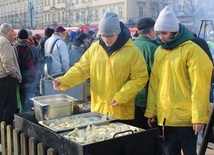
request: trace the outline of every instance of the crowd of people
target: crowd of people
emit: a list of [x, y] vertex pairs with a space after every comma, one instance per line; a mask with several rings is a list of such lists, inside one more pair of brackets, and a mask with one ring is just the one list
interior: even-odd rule
[[20, 94], [21, 112], [30, 111], [33, 105], [29, 98], [39, 95], [39, 82], [44, 75], [44, 58], [52, 56], [52, 61], [48, 73], [52, 75], [65, 73], [53, 80], [53, 86], [55, 90], [65, 90], [90, 79], [91, 95], [91, 110], [112, 116], [118, 119], [123, 123], [146, 129], [158, 127], [166, 142], [169, 155], [175, 155], [180, 154], [181, 150], [186, 154], [196, 155], [197, 138], [197, 134], [204, 129], [209, 117], [210, 111], [210, 103], [211, 99], [210, 94], [213, 70], [213, 62], [211, 57], [211, 53], [203, 48], [206, 44], [207, 48], [209, 43], [197, 39], [192, 32], [179, 22], [174, 12], [170, 7], [166, 6], [160, 13], [156, 21], [150, 18], [143, 18], [138, 21], [137, 26], [137, 32], [134, 41], [131, 37], [130, 32], [126, 25], [120, 21], [118, 15], [113, 12], [108, 12], [104, 14], [99, 23], [99, 30], [97, 34], [94, 30], [90, 30], [86, 33], [73, 31], [67, 32], [63, 26], [58, 26], [53, 29], [49, 28], [45, 28], [45, 38], [24, 29], [20, 30], [18, 34], [16, 43], [14, 43], [14, 38], [15, 32], [10, 24], [3, 23], [0, 27], [0, 121], [5, 121], [6, 124], [13, 125], [13, 114], [17, 112], [17, 105], [18, 101], [17, 90]]

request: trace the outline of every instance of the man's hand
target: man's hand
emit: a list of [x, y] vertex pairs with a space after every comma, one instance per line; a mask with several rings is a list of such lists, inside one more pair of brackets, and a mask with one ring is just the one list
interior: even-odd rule
[[53, 86], [54, 90], [60, 90], [59, 85], [60, 87], [61, 81], [59, 78], [57, 78], [53, 80]]
[[112, 106], [118, 106], [118, 103], [114, 100], [112, 100], [111, 103]]
[[152, 126], [152, 124], [158, 121], [156, 119], [155, 117], [151, 117], [153, 118], [148, 118], [148, 124], [151, 128]]
[[201, 131], [204, 129], [205, 125], [203, 124], [194, 124], [193, 127], [194, 132], [195, 130], [195, 135], [196, 135]]

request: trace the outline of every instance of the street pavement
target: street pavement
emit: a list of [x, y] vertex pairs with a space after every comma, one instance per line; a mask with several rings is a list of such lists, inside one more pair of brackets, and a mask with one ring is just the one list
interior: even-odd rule
[[[214, 155], [214, 143], [208, 143], [208, 144], [205, 155]], [[200, 148], [200, 143], [198, 143], [198, 151]]]

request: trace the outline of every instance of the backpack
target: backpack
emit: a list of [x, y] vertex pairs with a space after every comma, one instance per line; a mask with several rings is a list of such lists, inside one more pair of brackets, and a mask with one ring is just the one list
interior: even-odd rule
[[17, 43], [19, 44], [15, 45], [15, 48], [17, 52], [17, 58], [22, 77], [22, 84], [28, 83], [32, 83], [34, 81], [35, 77], [36, 71], [33, 61], [32, 54], [30, 49], [30, 45], [26, 44], [21, 44]]
[[[54, 47], [56, 43], [59, 39], [56, 39], [53, 44], [51, 48], [49, 54], [50, 52], [50, 56], [44, 56], [42, 60], [42, 61], [41, 65], [42, 63], [41, 67], [42, 65], [43, 70], [42, 68], [43, 71], [44, 72], [43, 68], [44, 70], [44, 65], [47, 64], [47, 71], [49, 75], [50, 73], [50, 72], [52, 65], [52, 55], [53, 57], [52, 52]], [[44, 74], [45, 76], [45, 73], [43, 73]]]

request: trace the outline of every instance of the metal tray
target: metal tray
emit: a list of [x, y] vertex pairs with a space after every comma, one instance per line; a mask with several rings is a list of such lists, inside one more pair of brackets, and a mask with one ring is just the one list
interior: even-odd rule
[[[40, 121], [38, 123], [47, 128], [55, 132], [64, 132], [70, 130], [71, 130], [78, 127], [79, 128], [85, 127], [89, 125], [99, 124], [100, 123], [113, 121], [117, 120], [117, 119], [110, 116], [95, 112], [89, 112], [87, 113], [77, 114], [75, 115], [63, 117], [61, 117], [53, 119], [46, 120]], [[57, 127], [55, 126], [58, 125]]]
[[32, 98], [30, 99], [34, 101], [35, 117], [36, 117], [38, 121], [46, 120], [55, 118], [60, 117], [71, 115], [73, 114], [73, 103], [79, 100], [65, 94], [54, 94], [56, 95], [51, 95], [41, 96]]
[[146, 131], [147, 130], [143, 129], [126, 124], [119, 122], [104, 122], [100, 124], [90, 125], [86, 126], [88, 127], [80, 128], [76, 128], [73, 130], [69, 132], [60, 133], [59, 135], [60, 135], [68, 139], [77, 143], [80, 145], [86, 145], [95, 143], [116, 138], [125, 136], [133, 134], [140, 132]]

